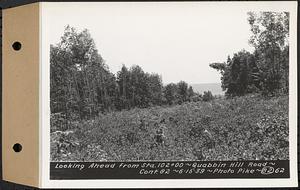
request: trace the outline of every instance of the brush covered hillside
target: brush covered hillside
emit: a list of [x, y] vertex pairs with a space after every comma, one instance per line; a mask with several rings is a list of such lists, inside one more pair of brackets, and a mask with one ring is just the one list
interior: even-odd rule
[[[289, 145], [288, 136], [288, 95], [269, 98], [265, 98], [260, 95], [248, 95], [229, 99], [216, 99], [210, 102], [192, 102], [166, 107], [137, 108], [125, 111], [113, 112], [98, 116], [93, 119], [82, 121], [71, 121], [71, 128], [65, 131], [54, 130], [51, 134], [51, 161], [123, 161], [146, 160], [263, 160], [288, 159], [288, 149]], [[59, 128], [60, 120], [52, 115], [51, 126]], [[157, 134], [158, 129], [161, 133], [162, 141], [158, 141]]]
[[[249, 39], [249, 44], [254, 47], [254, 52], [249, 52], [243, 49], [228, 57], [226, 61], [207, 63], [212, 68], [220, 73], [224, 96], [214, 96], [217, 92], [211, 93], [212, 87], [205, 87], [203, 94], [198, 94], [200, 90], [183, 81], [175, 83], [164, 84], [162, 74], [145, 72], [139, 65], [133, 65], [129, 68], [125, 65], [116, 73], [111, 72], [106, 62], [96, 48], [96, 44], [87, 29], [79, 31], [72, 27], [67, 26], [60, 42], [50, 47], [50, 61], [51, 161], [126, 161], [149, 160], [229, 160], [284, 160], [289, 159], [289, 128], [288, 124], [289, 64], [289, 13], [263, 12], [255, 13], [249, 11], [247, 20], [252, 34]], [[172, 63], [161, 63], [166, 65], [172, 70]]]

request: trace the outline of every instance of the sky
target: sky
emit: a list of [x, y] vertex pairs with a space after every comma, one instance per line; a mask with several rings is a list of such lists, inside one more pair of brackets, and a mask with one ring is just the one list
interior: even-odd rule
[[223, 62], [227, 60], [227, 56], [244, 49], [252, 52], [253, 48], [248, 44], [248, 40], [251, 36], [250, 27], [247, 21], [247, 14], [248, 10], [243, 7], [229, 3], [218, 4], [208, 3], [164, 3], [154, 2], [152, 3], [64, 3], [47, 4], [43, 10], [47, 13], [45, 15], [50, 34], [48, 38], [51, 44], [57, 44], [60, 40], [66, 25], [69, 25], [78, 29], [79, 31], [85, 29], [89, 30], [99, 52], [106, 62], [111, 72], [116, 74], [124, 64], [128, 67], [135, 65], [141, 66], [144, 71], [151, 73], [159, 73], [162, 77], [163, 83], [178, 82], [182, 80], [190, 84], [207, 83], [220, 83], [220, 74], [215, 70], [209, 67], [209, 64], [213, 62]]

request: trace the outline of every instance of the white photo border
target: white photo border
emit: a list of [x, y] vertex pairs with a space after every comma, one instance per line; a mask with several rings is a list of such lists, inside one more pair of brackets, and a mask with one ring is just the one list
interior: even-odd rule
[[[83, 6], [104, 6], [109, 2], [41, 2], [40, 5], [40, 66], [40, 176], [40, 186], [43, 188], [151, 188], [189, 188], [212, 187], [216, 188], [225, 187], [290, 187], [298, 187], [297, 146], [297, 70], [297, 1], [258, 1], [256, 2], [140, 2], [139, 4], [146, 5], [150, 3], [172, 3], [196, 5], [207, 6], [230, 6], [237, 7], [246, 11], [283, 11], [290, 12], [290, 43], [289, 93], [289, 137], [290, 179], [280, 179], [276, 178], [272, 179], [157, 179], [135, 180], [50, 180], [50, 43], [48, 38], [51, 34], [51, 30], [56, 23], [49, 23], [48, 19], [53, 14], [56, 6], [62, 7], [70, 5], [74, 6], [74, 13]], [[123, 5], [132, 3], [134, 2], [113, 2], [116, 4]]]

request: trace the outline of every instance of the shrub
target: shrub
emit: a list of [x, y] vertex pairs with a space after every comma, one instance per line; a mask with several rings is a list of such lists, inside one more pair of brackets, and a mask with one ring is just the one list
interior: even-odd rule
[[204, 100], [202, 101], [209, 101], [213, 100], [214, 97], [213, 96], [211, 92], [212, 91], [204, 91], [202, 99]]

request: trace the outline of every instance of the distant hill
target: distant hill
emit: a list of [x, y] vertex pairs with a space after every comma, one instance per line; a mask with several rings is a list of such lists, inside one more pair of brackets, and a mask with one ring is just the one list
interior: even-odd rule
[[224, 95], [224, 91], [222, 91], [221, 84], [222, 83], [203, 83], [199, 84], [191, 84], [191, 87], [192, 85], [194, 91], [199, 93], [202, 94], [203, 94], [204, 91], [208, 91], [208, 90], [212, 92], [213, 95]]

